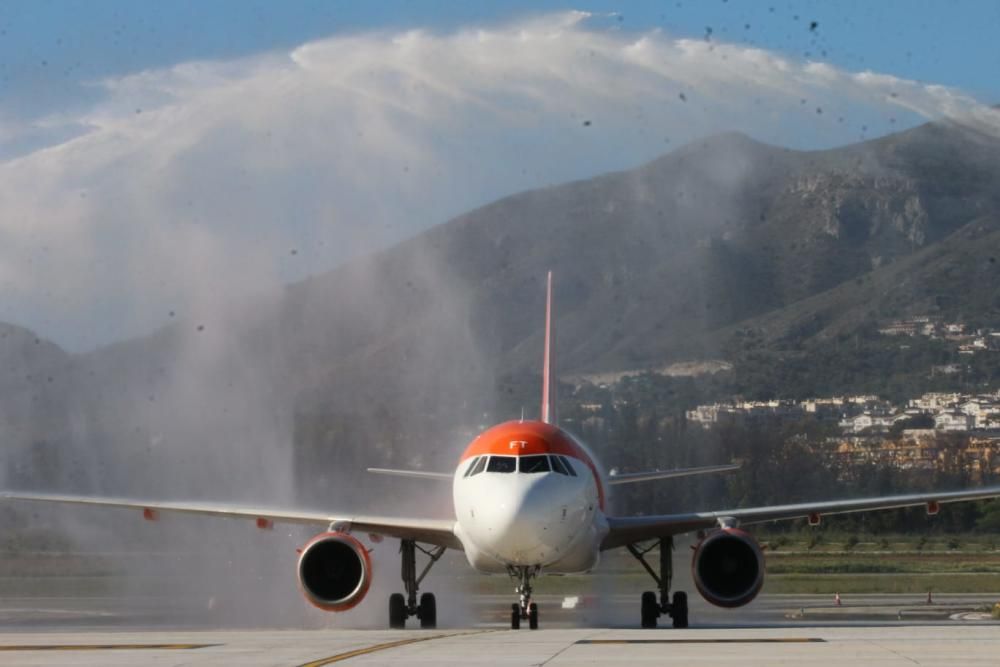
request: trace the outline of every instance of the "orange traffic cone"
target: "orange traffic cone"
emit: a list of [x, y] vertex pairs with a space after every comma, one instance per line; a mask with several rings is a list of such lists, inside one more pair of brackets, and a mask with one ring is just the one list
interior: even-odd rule
[[841, 607], [841, 598], [838, 591], [836, 594], [835, 592], [834, 602], [835, 606], [839, 607], [840, 605]]

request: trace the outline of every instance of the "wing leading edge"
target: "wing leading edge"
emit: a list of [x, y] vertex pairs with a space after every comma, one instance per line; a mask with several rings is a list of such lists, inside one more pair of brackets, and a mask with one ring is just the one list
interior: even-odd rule
[[662, 471], [651, 471], [610, 475], [608, 483], [612, 485], [618, 485], [646, 481], [677, 478], [691, 476], [735, 471], [741, 468], [740, 463], [678, 469]]
[[0, 499], [109, 507], [140, 510], [146, 518], [153, 518], [158, 512], [189, 514], [234, 518], [268, 521], [325, 526], [337, 523], [340, 530], [370, 533], [403, 539], [413, 539], [420, 542], [459, 550], [463, 547], [454, 532], [455, 521], [451, 520], [340, 515], [308, 511], [196, 502], [150, 501], [122, 498], [97, 498], [93, 497], [36, 493], [0, 492]]
[[414, 470], [397, 469], [375, 468], [369, 467], [366, 472], [377, 474], [390, 475], [404, 477], [444, 481], [452, 481], [454, 476], [452, 473], [445, 473]]
[[601, 546], [602, 550], [623, 546], [635, 542], [669, 536], [716, 526], [722, 521], [730, 519], [740, 524], [749, 524], [857, 512], [894, 509], [917, 506], [989, 499], [1000, 497], [1000, 486], [951, 492], [910, 494], [873, 498], [851, 499], [715, 511], [632, 517], [608, 517], [610, 529]]

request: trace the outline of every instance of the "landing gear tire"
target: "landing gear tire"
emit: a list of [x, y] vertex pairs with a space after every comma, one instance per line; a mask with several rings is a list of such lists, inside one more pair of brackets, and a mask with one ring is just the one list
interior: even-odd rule
[[420, 621], [420, 627], [424, 629], [431, 629], [436, 628], [436, 599], [433, 593], [423, 593], [420, 598], [420, 603], [417, 615]]
[[538, 630], [538, 607], [536, 603], [531, 603], [529, 607], [528, 617], [529, 625], [529, 629], [534, 630]]
[[521, 614], [519, 605], [515, 603], [516, 604], [512, 604], [511, 621], [511, 630], [519, 630], [520, 628]]
[[660, 613], [656, 594], [651, 591], [642, 592], [641, 601], [641, 627], [645, 629], [655, 629], [657, 626], [657, 620]]
[[677, 591], [673, 593], [672, 610], [671, 612], [674, 628], [680, 629], [689, 627], [688, 618], [688, 605], [687, 594], [682, 591]]
[[389, 599], [389, 625], [391, 629], [404, 629], [407, 615], [405, 598], [401, 593], [393, 593]]
[[[687, 593], [680, 591], [674, 592], [671, 601], [670, 592], [673, 575], [672, 553], [673, 549], [673, 538], [669, 536], [658, 540], [653, 545], [625, 544], [626, 548], [640, 563], [658, 586], [659, 595], [651, 591], [643, 592], [641, 600], [641, 628], [656, 628], [659, 616], [665, 614], [671, 616], [673, 628], [688, 628], [688, 606]], [[648, 562], [646, 555], [656, 547], [659, 551], [659, 572]]]
[[[444, 553], [445, 547], [439, 546], [429, 550], [417, 545], [415, 540], [403, 539], [400, 543], [401, 565], [401, 576], [406, 594], [393, 594], [390, 598], [390, 627], [394, 629], [405, 627], [406, 619], [410, 616], [416, 616], [419, 620], [421, 628], [436, 628], [436, 600], [434, 595], [430, 593], [419, 594], [419, 585], [432, 566]], [[429, 560], [422, 571], [418, 575], [416, 567], [416, 554], [418, 550], [425, 554]]]

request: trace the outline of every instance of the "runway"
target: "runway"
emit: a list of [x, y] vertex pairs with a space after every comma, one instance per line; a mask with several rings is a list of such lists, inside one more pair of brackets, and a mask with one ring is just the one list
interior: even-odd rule
[[118, 666], [151, 665], [320, 667], [333, 664], [372, 665], [544, 665], [549, 666], [630, 664], [687, 665], [737, 664], [746, 666], [785, 664], [839, 667], [865, 665], [995, 665], [1000, 651], [1000, 628], [994, 625], [969, 625], [941, 624], [862, 627], [797, 627], [671, 630], [561, 629], [530, 631], [483, 629], [428, 631], [214, 631], [55, 633], [6, 634], [0, 637], [0, 663], [28, 667], [96, 665]]
[[[117, 630], [134, 631], [162, 629], [197, 630], [208, 628], [239, 630], [250, 628], [293, 629], [295, 625], [281, 624], [273, 614], [245, 614], [239, 619], [188, 598], [163, 598], [151, 596], [78, 596], [0, 596], [0, 638], [6, 632], [35, 631], [55, 631], [76, 632]], [[695, 596], [690, 597], [692, 623], [702, 628], [723, 627], [770, 627], [789, 623], [848, 624], [878, 621], [946, 621], [955, 613], [991, 607], [1000, 598], [1000, 594], [936, 594], [931, 605], [920, 595], [844, 595], [840, 607], [828, 596], [806, 595], [760, 595], [750, 606], [737, 610], [720, 609]], [[632, 628], [638, 624], [638, 593], [618, 593], [595, 596], [583, 592], [573, 595], [539, 595], [535, 597], [542, 610], [543, 629], [589, 627]], [[465, 600], [461, 614], [449, 614], [440, 620], [443, 627], [456, 626], [502, 628], [508, 623], [511, 596], [471, 594]], [[331, 625], [352, 625], [353, 616], [331, 616]], [[382, 618], [380, 600], [374, 595], [371, 603], [379, 608], [368, 617]], [[362, 627], [379, 627], [380, 619]], [[669, 624], [669, 618], [662, 618], [661, 623]]]
[[[839, 607], [823, 596], [762, 596], [739, 615], [698, 604], [691, 630], [638, 630], [629, 619], [636, 614], [634, 595], [613, 595], [600, 599], [580, 598], [574, 601], [554, 596], [538, 598], [545, 612], [542, 630], [509, 631], [501, 611], [505, 608], [503, 596], [476, 595], [467, 627], [402, 631], [333, 629], [315, 630], [232, 628], [211, 629], [209, 619], [160, 608], [158, 613], [125, 598], [0, 599], [0, 664], [30, 667], [57, 667], [87, 665], [231, 665], [291, 667], [338, 664], [419, 665], [609, 665], [614, 664], [713, 665], [717, 664], [770, 665], [782, 663], [798, 665], [995, 665], [1000, 651], [1000, 624], [970, 610], [987, 608], [998, 596], [939, 596], [931, 606], [918, 596], [882, 595], [847, 597]], [[611, 627], [598, 621], [610, 618]]]

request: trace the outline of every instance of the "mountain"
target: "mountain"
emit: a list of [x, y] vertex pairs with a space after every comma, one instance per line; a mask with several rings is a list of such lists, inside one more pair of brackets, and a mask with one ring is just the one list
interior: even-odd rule
[[[909, 131], [832, 151], [798, 152], [761, 144], [739, 134], [717, 136], [685, 147], [635, 170], [512, 196], [467, 214], [389, 250], [288, 290], [287, 299], [299, 312], [347, 309], [353, 332], [326, 338], [331, 358], [344, 358], [348, 349], [352, 364], [372, 370], [394, 353], [404, 358], [415, 337], [445, 341], [442, 352], [453, 349], [456, 325], [504, 373], [534, 370], [540, 337], [541, 282], [547, 267], [555, 270], [561, 368], [565, 372], [612, 370], [657, 364], [687, 353], [691, 340], [790, 305], [878, 271], [937, 244], [973, 220], [988, 219], [1000, 213], [1000, 141], [944, 124], [929, 124]], [[300, 333], [328, 331], [334, 319], [314, 328], [300, 317], [292, 328]], [[437, 310], [463, 315], [454, 322]]]
[[[31, 366], [29, 385], [4, 384], [4, 401], [23, 407], [36, 436], [11, 455], [22, 461], [31, 447], [85, 455], [103, 462], [84, 476], [60, 472], [45, 480], [86, 490], [175, 493], [177, 481], [163, 471], [183, 469], [186, 490], [196, 495], [218, 484], [217, 464], [240, 472], [226, 475], [227, 493], [259, 498], [262, 487], [279, 496], [274, 470], [295, 481], [297, 497], [329, 503], [382, 489], [381, 482], [333, 482], [332, 472], [377, 463], [446, 466], [479, 424], [515, 415], [522, 404], [535, 414], [536, 372], [540, 362], [544, 274], [554, 270], [559, 367], [563, 374], [657, 367], [676, 361], [724, 358], [738, 332], [752, 328], [770, 345], [801, 350], [885, 317], [934, 308], [951, 313], [975, 311], [980, 319], [1000, 319], [996, 257], [1000, 254], [1000, 140], [955, 125], [933, 123], [882, 138], [832, 150], [802, 152], [763, 144], [741, 134], [724, 134], [693, 143], [635, 169], [513, 195], [449, 221], [397, 245], [295, 285], [251, 310], [204, 323], [178, 323], [153, 335], [74, 357], [56, 350], [37, 360], [18, 346], [0, 349], [0, 361]], [[27, 397], [39, 391], [44, 378], [56, 377], [49, 410], [32, 412]]]

